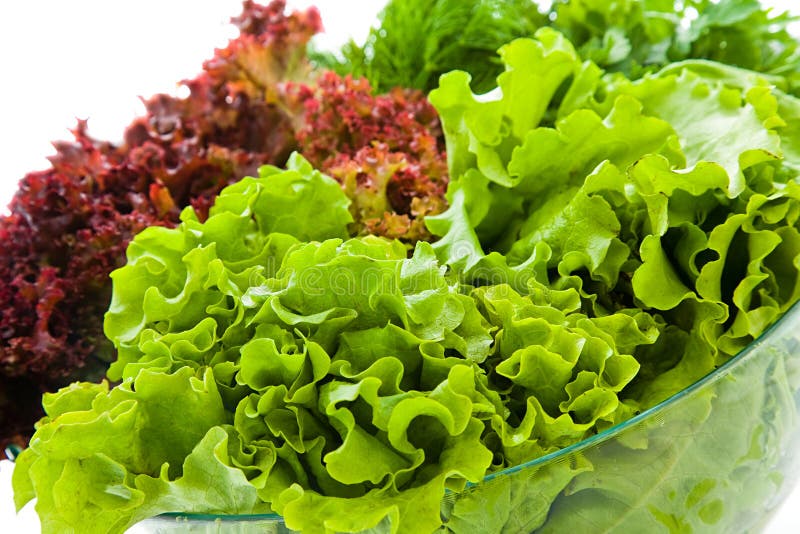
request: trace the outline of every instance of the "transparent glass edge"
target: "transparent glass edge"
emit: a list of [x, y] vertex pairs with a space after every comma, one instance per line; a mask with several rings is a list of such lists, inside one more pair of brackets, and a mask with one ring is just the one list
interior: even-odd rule
[[154, 518], [165, 519], [171, 519], [180, 520], [185, 519], [197, 521], [230, 521], [234, 522], [253, 521], [258, 521], [273, 520], [271, 521], [283, 520], [283, 517], [277, 514], [244, 514], [240, 515], [224, 514], [202, 514], [192, 513], [170, 512], [160, 514]]
[[6, 456], [11, 462], [15, 461], [16, 457], [18, 457], [23, 448], [15, 444], [9, 444], [3, 451]]

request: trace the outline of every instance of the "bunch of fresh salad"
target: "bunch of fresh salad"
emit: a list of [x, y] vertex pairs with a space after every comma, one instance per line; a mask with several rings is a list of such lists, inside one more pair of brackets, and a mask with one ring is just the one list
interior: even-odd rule
[[[123, 147], [93, 141], [79, 128], [77, 147], [65, 144], [51, 171], [25, 178], [7, 223], [21, 251], [3, 261], [31, 266], [8, 291], [21, 303], [52, 302], [28, 331], [4, 319], [33, 342], [3, 345], [3, 363], [47, 361], [74, 377], [75, 364], [42, 355], [34, 342], [47, 334], [51, 349], [71, 342], [90, 355], [104, 342], [64, 323], [59, 338], [46, 328], [58, 309], [71, 320], [66, 272], [17, 228], [37, 228], [38, 240], [59, 228], [69, 229], [63, 248], [81, 235], [102, 236], [99, 214], [75, 214], [76, 222], [53, 225], [72, 215], [53, 200], [79, 186], [100, 192], [109, 220], [133, 216], [125, 231], [108, 236], [107, 266], [110, 296], [102, 324], [112, 362], [105, 381], [76, 382], [41, 399], [46, 414], [17, 463], [13, 484], [18, 508], [35, 497], [44, 532], [120, 532], [143, 519], [166, 512], [238, 514], [279, 513], [289, 528], [305, 532], [357, 532], [380, 527], [389, 532], [473, 531], [481, 506], [444, 515], [441, 498], [491, 474], [562, 449], [620, 423], [695, 383], [753, 342], [800, 298], [800, 101], [798, 94], [799, 43], [786, 32], [789, 15], [773, 15], [754, 0], [692, 1], [562, 1], [543, 14], [533, 2], [392, 0], [364, 46], [351, 43], [338, 54], [304, 53], [307, 40], [320, 25], [313, 13], [284, 15], [281, 1], [264, 8], [246, 2], [241, 36], [209, 62], [186, 100], [157, 97], [150, 101], [150, 116], [130, 127]], [[542, 526], [551, 501], [572, 479], [553, 481], [531, 530]], [[515, 527], [492, 522], [498, 532]]]

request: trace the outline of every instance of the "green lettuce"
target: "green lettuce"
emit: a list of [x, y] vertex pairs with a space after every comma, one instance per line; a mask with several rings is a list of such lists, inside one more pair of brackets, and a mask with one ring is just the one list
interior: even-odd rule
[[[451, 209], [427, 223], [442, 239], [434, 245], [441, 259], [455, 267], [464, 281], [496, 290], [498, 281], [511, 280], [519, 290], [542, 284], [550, 291], [576, 288], [590, 319], [614, 320], [640, 313], [651, 325], [652, 338], [630, 348], [639, 371], [622, 389], [615, 415], [624, 419], [689, 387], [751, 344], [795, 302], [800, 254], [797, 241], [796, 101], [755, 74], [706, 62], [688, 62], [632, 82], [618, 75], [606, 75], [594, 64], [573, 62], [571, 75], [545, 67], [549, 44], [557, 40], [549, 30], [539, 30], [539, 42], [514, 41], [502, 52], [507, 72], [498, 79], [499, 90], [489, 95], [472, 95], [463, 72], [445, 76], [430, 98], [442, 115], [455, 174], [450, 190]], [[684, 412], [645, 422], [603, 445], [516, 476], [513, 472], [444, 503], [455, 531], [623, 531], [639, 528], [655, 531], [720, 531], [744, 525], [757, 526], [758, 503], [773, 499], [783, 491], [779, 473], [789, 452], [797, 415], [797, 380], [786, 373], [794, 349], [777, 345], [732, 376], [685, 401]], [[528, 130], [515, 131], [515, 114], [498, 122], [499, 113], [530, 102], [540, 110], [536, 97], [551, 99], [546, 107], [558, 113], [551, 124], [543, 112]], [[528, 74], [543, 91], [526, 100], [506, 81]], [[571, 143], [567, 132], [596, 132], [589, 118], [602, 129], [587, 141]], [[639, 135], [614, 143], [613, 124]], [[548, 386], [558, 384], [559, 368], [554, 366], [542, 373]], [[622, 104], [637, 111], [622, 121], [611, 121]], [[529, 513], [508, 505], [515, 501], [539, 504]], [[526, 399], [541, 404], [551, 392], [539, 390]], [[529, 449], [518, 461], [542, 456], [547, 450]], [[643, 125], [666, 121], [663, 133]], [[540, 351], [545, 340], [531, 341], [528, 350]], [[550, 82], [537, 79], [536, 72], [550, 72]], [[596, 160], [590, 152], [608, 142]], [[525, 486], [528, 474], [538, 483], [530, 489]], [[498, 124], [487, 137], [485, 125]], [[548, 90], [559, 85], [563, 97]]]
[[143, 370], [135, 379], [110, 389], [107, 383], [96, 385], [73, 385], [44, 398], [47, 416], [39, 425], [36, 438], [20, 458], [14, 472], [15, 499], [19, 507], [35, 495], [43, 532], [120, 532], [143, 519], [176, 509], [199, 512], [244, 513], [270, 510], [257, 499], [257, 493], [242, 471], [231, 464], [226, 427], [229, 420], [211, 370], [198, 374], [187, 366], [171, 375]]
[[[281, 514], [289, 527], [305, 531], [353, 531], [384, 525], [392, 532], [431, 531], [441, 525], [440, 496], [480, 481], [486, 474], [565, 447], [631, 416], [639, 406], [621, 394], [640, 370], [633, 353], [656, 341], [661, 326], [653, 316], [636, 310], [602, 318], [585, 313], [580, 287], [554, 289], [530, 278], [521, 292], [506, 284], [483, 287], [464, 285], [440, 263], [432, 246], [421, 242], [410, 257], [402, 244], [372, 237], [343, 240], [335, 236], [349, 223], [344, 194], [332, 183], [328, 201], [316, 214], [321, 241], [301, 242], [300, 237], [273, 231], [277, 220], [264, 215], [288, 182], [302, 199], [305, 187], [322, 189], [331, 184], [297, 156], [288, 171], [267, 170], [224, 191], [203, 223], [188, 209], [179, 228], [143, 231], [130, 246], [128, 264], [114, 273], [114, 296], [106, 320], [106, 331], [121, 353], [109, 375], [122, 382], [118, 387], [79, 385], [57, 393], [45, 403], [48, 416], [16, 470], [18, 506], [35, 496], [46, 529], [79, 528], [87, 516], [69, 512], [72, 508], [95, 516], [98, 531], [116, 531], [149, 516], [169, 511], [249, 513], [271, 511]], [[63, 510], [59, 487], [90, 497]], [[164, 400], [174, 394], [194, 403], [194, 389], [208, 394], [190, 406]], [[207, 503], [195, 496], [202, 491], [218, 492], [229, 499]], [[75, 433], [82, 434], [71, 448], [61, 444]], [[207, 477], [200, 476], [196, 466], [208, 463]], [[109, 503], [93, 492], [118, 496]]]
[[800, 378], [798, 371], [796, 319], [782, 323], [731, 368], [717, 374], [701, 387], [685, 393], [680, 401], [663, 406], [656, 412], [629, 423], [624, 431], [599, 442], [576, 447], [560, 456], [559, 461], [536, 462], [519, 470], [510, 470], [466, 491], [446, 496], [443, 502], [444, 532], [530, 532], [555, 533], [568, 531], [621, 532], [644, 529], [649, 532], [717, 532], [762, 530], [768, 518], [764, 514], [792, 488], [791, 474], [799, 469], [796, 448]]
[[[350, 221], [345, 197], [336, 183], [314, 171], [297, 155], [285, 172], [270, 168], [225, 190], [203, 223], [187, 210], [176, 229], [150, 229], [137, 236], [129, 250], [129, 264], [114, 273], [114, 298], [106, 319], [106, 331], [121, 353], [110, 375], [123, 382], [109, 391], [107, 386], [73, 386], [45, 400], [48, 416], [15, 470], [18, 506], [35, 496], [45, 531], [81, 530], [91, 515], [97, 532], [119, 531], [147, 517], [171, 510], [240, 513], [279, 512], [291, 527], [312, 531], [327, 522], [332, 529], [371, 528], [387, 517], [394, 531], [433, 530], [440, 522], [437, 496], [481, 479], [494, 457], [482, 442], [487, 420], [502, 407], [478, 364], [490, 356], [493, 328], [458, 284], [448, 279], [429, 246], [420, 245], [409, 259], [404, 245], [378, 238], [340, 239]], [[319, 198], [312, 227], [303, 206]], [[353, 508], [373, 509], [373, 513], [353, 517], [347, 511]], [[326, 519], [307, 513], [310, 502]], [[296, 225], [297, 235], [281, 233]], [[291, 223], [297, 210], [303, 217]]]
[[[749, 344], [797, 300], [796, 184], [784, 183], [793, 173], [793, 163], [780, 157], [787, 124], [779, 115], [779, 102], [793, 104], [792, 98], [756, 81], [739, 87], [687, 67], [678, 74], [663, 72], [632, 82], [579, 61], [568, 42], [548, 28], [538, 31], [537, 40], [516, 40], [500, 51], [507, 70], [498, 79], [499, 91], [488, 100], [471, 93], [464, 73], [448, 74], [430, 98], [442, 115], [455, 179], [449, 190], [451, 206], [447, 212], [428, 219], [428, 227], [442, 238], [433, 245], [442, 261], [456, 268], [467, 283], [480, 284], [507, 281], [523, 292], [530, 279], [556, 289], [575, 288], [598, 317], [639, 310], [653, 314], [661, 321], [663, 336], [676, 348], [693, 347], [675, 356], [672, 369], [659, 362], [657, 371], [649, 369], [651, 349], [643, 346], [633, 357], [645, 364], [630, 389], [648, 407], [694, 382]], [[527, 80], [544, 89], [532, 100], [514, 85], [515, 80]], [[558, 120], [547, 126], [544, 110], [557, 104]], [[560, 104], [550, 100], [562, 84], [569, 83]], [[494, 217], [494, 210], [504, 211], [506, 216]]]

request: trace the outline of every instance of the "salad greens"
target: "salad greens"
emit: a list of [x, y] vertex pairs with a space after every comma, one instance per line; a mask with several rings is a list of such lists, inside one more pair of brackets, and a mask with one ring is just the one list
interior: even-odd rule
[[390, 0], [379, 16], [380, 25], [372, 29], [363, 46], [351, 41], [338, 54], [312, 53], [318, 64], [341, 72], [366, 77], [377, 90], [388, 90], [397, 85], [429, 91], [437, 87], [439, 75], [455, 69], [470, 72], [472, 89], [480, 94], [493, 88], [493, 79], [503, 71], [494, 54], [499, 47], [518, 37], [532, 37], [539, 28], [548, 25], [566, 36], [576, 47], [581, 57], [611, 72], [618, 72], [635, 79], [669, 64], [689, 59], [706, 59], [759, 72], [775, 83], [786, 84], [790, 93], [800, 96], [800, 46], [788, 28], [798, 17], [764, 8], [757, 0], [554, 0], [545, 10], [530, 0]]
[[437, 86], [440, 75], [454, 69], [462, 69], [474, 74], [473, 87], [482, 92], [494, 87], [494, 79], [502, 70], [495, 53], [499, 47], [516, 38], [530, 35], [547, 22], [536, 3], [529, 0], [404, 0], [388, 2], [380, 15], [381, 26], [372, 29], [364, 44], [360, 45], [352, 41], [344, 46], [340, 54], [312, 52], [312, 58], [325, 67], [332, 68], [340, 73], [366, 77], [377, 91], [388, 91], [397, 86], [429, 90]]
[[[348, 200], [336, 182], [314, 170], [299, 156], [293, 156], [286, 172], [264, 166], [258, 178], [248, 178], [224, 190], [202, 224], [188, 208], [178, 229], [150, 228], [137, 236], [129, 248], [128, 265], [114, 273], [115, 291], [105, 331], [119, 348], [119, 358], [108, 374], [124, 384], [109, 391], [107, 385], [69, 388], [45, 398], [48, 414], [17, 470], [17, 501], [52, 490], [51, 496], [38, 497], [45, 530], [86, 527], [85, 517], [94, 516], [97, 532], [123, 528], [156, 513], [185, 508], [182, 502], [194, 502], [193, 511], [239, 512], [278, 511], [296, 526], [319, 519], [305, 511], [310, 501], [320, 510], [374, 509], [373, 516], [355, 516], [361, 522], [390, 513], [401, 529], [432, 530], [438, 523], [438, 497], [446, 486], [457, 490], [467, 480], [478, 482], [492, 461], [492, 453], [481, 444], [483, 421], [501, 407], [475, 365], [488, 357], [492, 340], [489, 326], [472, 299], [447, 280], [430, 247], [421, 245], [409, 259], [402, 244], [377, 238], [341, 239], [349, 222]], [[81, 516], [60, 508], [62, 488], [81, 499]], [[149, 447], [159, 428], [170, 430], [174, 438]], [[347, 529], [348, 514], [332, 515], [331, 528]], [[409, 501], [428, 504], [428, 513], [408, 514]], [[83, 454], [91, 456], [92, 467], [75, 471]], [[27, 491], [20, 488], [29, 466], [32, 479]], [[218, 494], [219, 499], [196, 499], [197, 492]], [[104, 439], [119, 433], [128, 440]], [[113, 480], [113, 498], [105, 497]], [[47, 472], [48, 481], [34, 475]]]
[[[532, 279], [523, 295], [505, 284], [469, 289], [446, 275], [429, 244], [420, 243], [410, 258], [400, 243], [372, 237], [339, 239], [350, 220], [346, 197], [337, 184], [295, 154], [284, 172], [272, 167], [223, 190], [204, 223], [188, 208], [178, 229], [152, 227], [137, 236], [129, 248], [127, 265], [114, 273], [114, 297], [106, 319], [106, 332], [120, 352], [108, 375], [123, 384], [109, 391], [108, 384], [75, 386], [45, 398], [47, 414], [17, 470], [17, 503], [52, 489], [52, 495], [39, 497], [45, 529], [81, 526], [89, 515], [104, 518], [96, 528], [128, 526], [151, 515], [172, 510], [235, 512], [277, 511], [295, 528], [312, 530], [323, 523], [336, 530], [361, 529], [389, 514], [394, 530], [431, 531], [441, 523], [438, 501], [445, 489], [457, 490], [480, 479], [491, 468], [511, 465], [556, 450], [630, 416], [635, 409], [617, 397], [640, 367], [631, 354], [638, 346], [653, 343], [658, 333], [654, 319], [645, 313], [592, 318], [580, 311], [580, 297], [573, 291], [553, 291]], [[181, 503], [205, 488], [238, 500], [198, 501], [188, 509]], [[78, 516], [61, 509], [61, 488], [81, 497]], [[86, 453], [98, 466], [76, 471], [74, 464]], [[105, 498], [110, 481], [96, 482], [112, 470], [114, 499]], [[153, 447], [159, 427], [176, 434]], [[312, 227], [308, 216], [295, 217], [317, 202]], [[210, 471], [197, 474], [191, 466], [208, 463]], [[372, 512], [352, 517], [353, 506]], [[128, 439], [107, 440], [118, 432]]]
[[638, 421], [628, 423], [623, 431], [606, 440], [560, 455], [559, 461], [546, 461], [503, 474], [467, 491], [445, 496], [442, 509], [447, 532], [521, 532], [554, 533], [577, 531], [600, 532], [739, 532], [762, 531], [769, 511], [791, 487], [791, 477], [800, 472], [800, 461], [795, 453], [798, 436], [798, 337], [795, 319], [782, 322], [724, 373], [717, 373], [701, 386]]
[[[593, 63], [581, 63], [568, 41], [548, 27], [537, 32], [537, 40], [516, 40], [500, 50], [507, 69], [498, 79], [500, 91], [492, 99], [471, 94], [465, 72], [449, 73], [429, 96], [441, 115], [447, 137], [449, 163], [456, 177], [449, 188], [450, 210], [427, 221], [433, 232], [443, 237], [433, 245], [442, 260], [458, 269], [469, 284], [500, 278], [525, 281], [530, 276], [551, 287], [577, 289], [586, 306], [599, 316], [647, 310], [669, 325], [659, 337], [674, 348], [657, 343], [659, 358], [691, 343], [677, 366], [650, 371], [645, 364], [633, 389], [652, 374], [639, 400], [647, 407], [693, 383], [748, 345], [799, 297], [797, 221], [800, 196], [793, 161], [781, 158], [782, 145], [794, 150], [797, 142], [778, 113], [779, 101], [796, 102], [795, 98], [773, 90], [765, 84], [736, 86], [719, 80], [725, 69], [704, 77], [687, 64], [678, 75], [669, 70], [632, 82], [619, 76], [602, 77], [602, 71]], [[553, 101], [554, 92], [568, 77], [572, 79], [560, 101]], [[546, 126], [544, 108], [557, 110], [555, 125]], [[539, 89], [533, 99], [523, 90], [530, 81]], [[599, 102], [594, 98], [600, 89], [606, 97]]]
[[[726, 504], [745, 487], [772, 499], [781, 481], [762, 472], [761, 460], [781, 462], [797, 418], [798, 365], [786, 361], [796, 347], [770, 346], [747, 368], [755, 377], [725, 375], [712, 393], [699, 391], [655, 434], [646, 420], [633, 432], [558, 463], [536, 466], [536, 476], [500, 476], [474, 488], [484, 477], [574, 445], [631, 418], [692, 385], [753, 343], [800, 298], [800, 101], [792, 93], [792, 81], [706, 60], [690, 60], [638, 73], [597, 57], [597, 43], [547, 26], [500, 47], [497, 88], [476, 95], [467, 71], [448, 72], [429, 96], [444, 125], [450, 179], [447, 211], [424, 219], [436, 242], [407, 245], [374, 236], [351, 237], [351, 203], [340, 186], [296, 152], [283, 170], [270, 165], [222, 191], [204, 220], [187, 207], [177, 228], [149, 227], [128, 246], [127, 264], [113, 273], [113, 294], [104, 329], [119, 353], [107, 376], [120, 385], [79, 383], [43, 397], [46, 414], [13, 473], [17, 507], [36, 497], [44, 532], [119, 532], [147, 517], [166, 512], [279, 513], [291, 529], [307, 532], [519, 532], [585, 529], [606, 532], [638, 525], [669, 531], [731, 527], [748, 503]], [[707, 28], [728, 28], [764, 12], [731, 3], [692, 3]], [[592, 1], [556, 4], [557, 17], [581, 20]], [[653, 18], [654, 2], [619, 3]], [[629, 477], [646, 466], [638, 483]]]

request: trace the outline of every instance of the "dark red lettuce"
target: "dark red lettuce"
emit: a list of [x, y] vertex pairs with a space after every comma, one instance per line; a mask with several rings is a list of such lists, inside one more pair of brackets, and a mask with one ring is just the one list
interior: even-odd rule
[[321, 74], [314, 88], [305, 88], [307, 95], [302, 99], [305, 109], [305, 125], [298, 131], [297, 138], [301, 151], [316, 166], [339, 181], [353, 202], [351, 208], [354, 218], [353, 233], [368, 233], [402, 240], [410, 244], [432, 238], [423, 224], [424, 215], [441, 213], [446, 206], [444, 198], [447, 182], [447, 166], [442, 133], [438, 115], [421, 91], [396, 88], [386, 94], [375, 95], [367, 80], [340, 76], [329, 70]]

